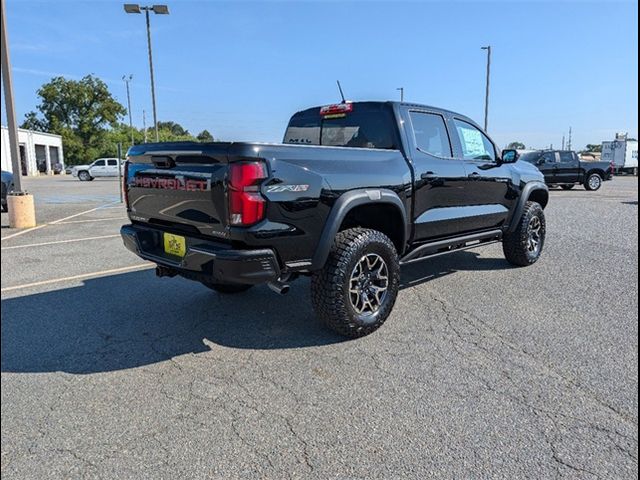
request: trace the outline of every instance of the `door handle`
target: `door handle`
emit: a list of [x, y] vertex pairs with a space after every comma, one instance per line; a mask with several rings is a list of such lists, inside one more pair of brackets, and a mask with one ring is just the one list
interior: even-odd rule
[[437, 178], [437, 175], [433, 172], [431, 171], [426, 172], [421, 174], [421, 179], [424, 180], [432, 179]]
[[473, 172], [469, 174], [468, 173], [468, 177], [474, 179], [481, 177], [479, 176], [481, 175], [477, 172]]

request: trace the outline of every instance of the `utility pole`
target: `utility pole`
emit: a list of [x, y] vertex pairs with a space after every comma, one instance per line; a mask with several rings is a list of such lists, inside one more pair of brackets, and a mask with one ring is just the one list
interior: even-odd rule
[[133, 77], [131, 74], [127, 77], [125, 74], [122, 78], [126, 85], [127, 99], [128, 106], [129, 122], [130, 129], [131, 145], [132, 147], [134, 144], [134, 134], [132, 122], [132, 112], [131, 105], [130, 90], [129, 83]]
[[403, 102], [404, 102], [404, 88], [402, 87], [400, 87], [395, 90], [401, 91], [400, 92], [400, 101]]
[[143, 121], [144, 139], [144, 143], [147, 143], [148, 138], [147, 137], [146, 117], [146, 112], [147, 111], [143, 110]]
[[1, 18], [1, 70], [4, 90], [6, 114], [8, 126], [10, 154], [13, 173], [14, 192], [7, 192], [7, 205], [9, 212], [9, 227], [14, 228], [28, 228], [36, 226], [34, 198], [22, 189], [22, 175], [19, 148], [17, 124], [16, 120], [9, 46], [9, 42], [6, 18], [5, 0], [0, 0]]
[[569, 133], [567, 146], [567, 150], [571, 150], [572, 144], [572, 127], [569, 128]]
[[562, 140], [562, 149], [564, 152], [565, 146], [565, 136], [563, 133]]
[[489, 44], [489, 46], [481, 47], [482, 50], [487, 50], [487, 56], [486, 79], [485, 106], [484, 127], [485, 132], [488, 131], [488, 118], [489, 104], [490, 82], [490, 77], [491, 55], [492, 48]]

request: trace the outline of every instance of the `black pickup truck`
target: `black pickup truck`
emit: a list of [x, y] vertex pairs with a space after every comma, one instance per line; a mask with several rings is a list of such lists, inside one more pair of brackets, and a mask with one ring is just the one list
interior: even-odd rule
[[263, 282], [281, 294], [289, 290], [289, 282], [301, 275], [311, 276], [312, 303], [318, 316], [333, 330], [350, 337], [360, 337], [377, 329], [390, 314], [399, 289], [400, 266], [451, 252], [502, 240], [506, 260], [519, 267], [533, 264], [540, 256], [545, 240], [544, 210], [550, 195], [538, 168], [519, 160], [516, 150], [498, 151], [493, 141], [469, 118], [446, 110], [415, 104], [388, 102], [349, 102], [299, 111], [290, 120], [282, 144], [254, 143], [162, 143], [131, 146], [124, 174], [126, 201], [131, 224], [120, 229], [126, 247], [141, 257], [157, 264], [157, 276], [184, 276], [223, 293], [237, 293]]
[[576, 185], [583, 185], [586, 190], [593, 191], [599, 190], [603, 182], [611, 180], [615, 166], [611, 163], [605, 162], [581, 162], [576, 152], [567, 150], [541, 150], [521, 152], [521, 160], [537, 166], [544, 176], [546, 183], [551, 186], [557, 185], [566, 190], [570, 190]]

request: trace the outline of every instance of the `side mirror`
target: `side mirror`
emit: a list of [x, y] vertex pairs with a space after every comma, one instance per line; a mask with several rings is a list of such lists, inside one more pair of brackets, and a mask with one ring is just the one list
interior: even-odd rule
[[503, 164], [514, 163], [518, 161], [519, 155], [517, 151], [513, 149], [507, 149], [502, 151], [502, 155], [501, 160]]

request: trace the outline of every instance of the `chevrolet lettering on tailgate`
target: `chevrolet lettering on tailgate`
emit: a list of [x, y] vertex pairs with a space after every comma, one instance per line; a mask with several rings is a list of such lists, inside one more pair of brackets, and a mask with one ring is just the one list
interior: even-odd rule
[[152, 188], [172, 190], [193, 191], [206, 191], [210, 189], [210, 183], [206, 180], [200, 180], [177, 178], [141, 177], [136, 177], [134, 182], [136, 187], [147, 188]]

